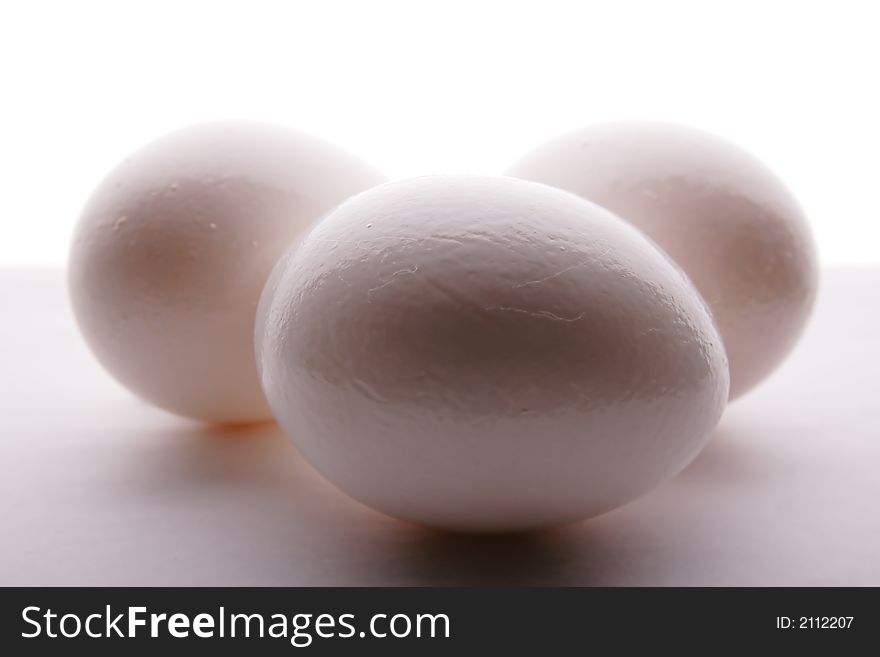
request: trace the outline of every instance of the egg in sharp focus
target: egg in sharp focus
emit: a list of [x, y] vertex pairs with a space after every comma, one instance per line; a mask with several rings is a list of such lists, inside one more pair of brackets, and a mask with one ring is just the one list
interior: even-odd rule
[[627, 121], [595, 126], [565, 134], [530, 151], [507, 171], [508, 175], [557, 186], [598, 203], [641, 229], [682, 267], [708, 303], [724, 341], [730, 364], [730, 398], [740, 397], [770, 375], [783, 361], [800, 337], [814, 305], [818, 284], [817, 260], [812, 235], [802, 209], [784, 184], [757, 159], [726, 141], [696, 129], [660, 123]]
[[289, 243], [321, 215], [352, 195], [383, 181], [382, 176], [369, 165], [330, 144], [309, 135], [262, 123], [226, 121], [202, 124], [178, 130], [140, 149], [111, 171], [88, 201], [76, 228], [69, 260], [69, 287], [74, 313], [85, 339], [103, 366], [127, 388], [158, 406], [181, 415], [222, 423], [251, 422], [272, 416], [260, 387], [252, 350], [256, 305], [268, 274]]
[[637, 230], [593, 203], [552, 187], [514, 179], [473, 176], [431, 176], [382, 185], [351, 198], [316, 224], [280, 261], [264, 294], [255, 339], [265, 392], [277, 418], [302, 452], [329, 480], [356, 499], [391, 516], [431, 526], [463, 531], [514, 531], [551, 526], [596, 515], [630, 501], [679, 471], [704, 446], [728, 399], [728, 369], [720, 339], [704, 303], [685, 276]]

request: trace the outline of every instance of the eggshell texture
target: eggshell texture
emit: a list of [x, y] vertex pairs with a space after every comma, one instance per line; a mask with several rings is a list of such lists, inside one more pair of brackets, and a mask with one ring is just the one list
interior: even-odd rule
[[468, 531], [523, 530], [555, 525], [595, 515], [631, 500], [677, 472], [701, 449], [727, 400], [728, 374], [723, 349], [707, 309], [687, 279], [639, 232], [600, 207], [560, 190], [511, 178], [432, 176], [380, 186], [350, 199], [316, 225], [280, 262], [262, 304], [261, 335], [257, 336], [264, 388], [277, 418], [307, 458], [333, 482], [355, 498], [390, 515], [431, 526]]
[[156, 405], [176, 413], [215, 422], [249, 422], [272, 416], [262, 393], [254, 362], [253, 337], [256, 305], [269, 272], [292, 240], [316, 219], [349, 196], [383, 181], [380, 174], [364, 163], [329, 144], [307, 135], [260, 123], [230, 121], [202, 124], [173, 132], [133, 154], [110, 173], [87, 203], [75, 232], [69, 263], [69, 285], [73, 308], [84, 337], [102, 364], [125, 386]]
[[730, 395], [737, 398], [767, 377], [793, 348], [806, 323], [814, 303], [818, 283], [817, 260], [810, 230], [800, 206], [776, 176], [749, 154], [723, 140], [692, 128], [649, 122], [622, 122], [596, 126], [561, 136], [529, 153], [507, 172], [512, 176], [541, 182], [574, 192], [603, 206], [642, 229], [683, 268], [709, 305], [724, 342], [730, 363]]

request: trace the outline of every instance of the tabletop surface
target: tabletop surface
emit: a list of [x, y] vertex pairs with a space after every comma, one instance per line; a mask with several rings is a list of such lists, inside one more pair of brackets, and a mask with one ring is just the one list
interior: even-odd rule
[[786, 364], [766, 383], [729, 407], [708, 447], [679, 476], [643, 498], [604, 516], [552, 531], [510, 536], [467, 536], [427, 530], [384, 517], [350, 500], [320, 478], [273, 423], [237, 430], [211, 428], [166, 414], [132, 397], [103, 372], [87, 350], [71, 319], [62, 271], [0, 270], [0, 366], [0, 585], [874, 585], [880, 585], [880, 309], [880, 269], [824, 271], [818, 307], [806, 335]]

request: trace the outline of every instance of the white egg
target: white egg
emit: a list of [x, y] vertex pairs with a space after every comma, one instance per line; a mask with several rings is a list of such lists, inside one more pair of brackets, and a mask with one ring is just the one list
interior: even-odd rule
[[434, 176], [383, 185], [353, 197], [323, 219], [281, 260], [262, 301], [257, 341], [264, 390], [278, 419], [305, 456], [333, 483], [365, 504], [396, 517], [442, 528], [472, 531], [524, 530], [555, 525], [599, 514], [635, 498], [680, 470], [701, 449], [724, 408], [728, 392], [727, 362], [712, 320], [697, 292], [677, 268], [638, 231], [600, 207], [559, 189], [509, 178]]
[[271, 413], [260, 388], [252, 347], [256, 306], [265, 281], [281, 253], [313, 221], [351, 195], [383, 181], [379, 173], [360, 160], [314, 137], [269, 125], [233, 121], [202, 124], [176, 131], [142, 148], [115, 168], [100, 185], [85, 207], [75, 233], [69, 264], [69, 289], [77, 321], [89, 345], [105, 368], [134, 393], [174, 413], [215, 422], [247, 422], [269, 418]]
[[814, 303], [818, 283], [817, 260], [809, 226], [796, 200], [778, 178], [755, 158], [722, 139], [691, 128], [647, 122], [621, 122], [592, 127], [561, 136], [527, 154], [508, 171], [509, 175], [546, 183], [578, 194], [603, 206], [642, 229], [682, 267], [710, 306], [726, 348], [730, 364], [730, 397], [737, 398], [767, 377], [793, 348], [806, 323]]

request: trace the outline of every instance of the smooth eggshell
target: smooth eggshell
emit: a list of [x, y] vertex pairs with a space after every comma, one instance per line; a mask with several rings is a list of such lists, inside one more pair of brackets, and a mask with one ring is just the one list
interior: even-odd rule
[[152, 403], [178, 414], [216, 422], [247, 422], [269, 418], [271, 413], [260, 388], [253, 352], [254, 312], [267, 275], [290, 242], [320, 216], [351, 195], [381, 182], [383, 178], [367, 164], [327, 143], [307, 135], [260, 123], [229, 121], [203, 124], [176, 131], [134, 153], [107, 176], [87, 203], [77, 227], [70, 256], [69, 285], [73, 308], [84, 337], [102, 364], [124, 385]]
[[302, 452], [331, 481], [357, 499], [392, 516], [442, 528], [475, 531], [523, 530], [555, 525], [595, 515], [631, 500], [680, 470], [703, 446], [727, 402], [728, 374], [723, 349], [707, 309], [687, 279], [638, 231], [598, 206], [558, 189], [510, 178], [433, 176], [380, 186], [352, 198], [322, 220], [281, 260], [263, 299], [258, 341], [264, 389], [278, 419]]
[[528, 154], [507, 171], [509, 175], [546, 183], [578, 194], [601, 205], [643, 230], [683, 268], [710, 306], [726, 348], [730, 364], [730, 398], [738, 397], [762, 381], [782, 362], [798, 340], [813, 307], [818, 284], [817, 260], [810, 230], [801, 208], [781, 181], [755, 158], [724, 140], [694, 129], [650, 122], [620, 122], [592, 127], [558, 137]]

